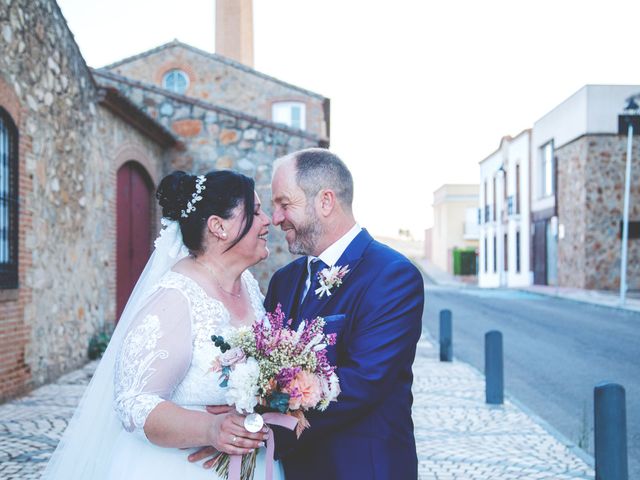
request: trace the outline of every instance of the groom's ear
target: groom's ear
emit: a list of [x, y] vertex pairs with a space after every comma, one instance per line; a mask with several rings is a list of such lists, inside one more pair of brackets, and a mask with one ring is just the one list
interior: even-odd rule
[[336, 196], [334, 191], [330, 189], [322, 189], [318, 194], [316, 201], [318, 210], [319, 210], [322, 216], [327, 217], [333, 212], [336, 207]]

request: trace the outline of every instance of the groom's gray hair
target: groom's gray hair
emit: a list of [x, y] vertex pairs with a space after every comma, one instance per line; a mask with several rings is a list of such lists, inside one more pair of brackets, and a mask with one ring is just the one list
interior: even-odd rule
[[333, 191], [344, 208], [351, 210], [352, 206], [354, 188], [352, 175], [343, 161], [336, 155], [326, 149], [320, 148], [310, 148], [295, 152], [281, 159], [282, 161], [290, 159], [295, 160], [296, 172], [296, 183], [303, 190], [308, 200], [314, 198], [320, 190], [329, 189]]

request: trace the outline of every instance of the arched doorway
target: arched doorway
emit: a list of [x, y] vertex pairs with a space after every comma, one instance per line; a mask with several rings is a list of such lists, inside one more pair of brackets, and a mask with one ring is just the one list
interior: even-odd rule
[[150, 255], [151, 233], [151, 215], [152, 183], [150, 177], [142, 165], [134, 161], [129, 161], [120, 167], [117, 173], [117, 222], [116, 281], [117, 321], [120, 317], [126, 303]]

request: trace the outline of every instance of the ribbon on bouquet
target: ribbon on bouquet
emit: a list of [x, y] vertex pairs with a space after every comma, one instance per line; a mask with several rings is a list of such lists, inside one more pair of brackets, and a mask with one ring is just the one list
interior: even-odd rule
[[[281, 426], [290, 430], [294, 430], [298, 422], [296, 418], [285, 414], [269, 412], [262, 414], [263, 419], [266, 424]], [[265, 480], [272, 480], [273, 476], [273, 468], [275, 445], [274, 435], [270, 434], [266, 442], [265, 473]], [[228, 480], [240, 480], [241, 476], [242, 455], [231, 455], [230, 458]]]

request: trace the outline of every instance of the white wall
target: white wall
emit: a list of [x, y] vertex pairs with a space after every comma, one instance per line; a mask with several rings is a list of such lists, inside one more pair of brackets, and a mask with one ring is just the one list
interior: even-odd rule
[[[531, 241], [530, 228], [530, 134], [526, 131], [508, 144], [508, 183], [507, 188], [508, 196], [514, 196], [514, 203], [517, 190], [516, 185], [516, 165], [520, 166], [519, 184], [520, 206], [520, 213], [509, 216], [508, 225], [508, 262], [507, 285], [511, 287], [526, 286], [532, 284], [532, 278], [530, 260], [530, 245]], [[520, 271], [518, 272], [516, 266], [517, 249], [516, 232], [520, 232]]]
[[[503, 256], [502, 242], [499, 241], [502, 235], [500, 222], [493, 220], [493, 179], [503, 164], [506, 151], [506, 146], [503, 140], [499, 149], [480, 163], [480, 199], [479, 206], [481, 210], [482, 222], [480, 226], [479, 247], [478, 286], [483, 287], [500, 287], [501, 267]], [[500, 182], [496, 182], [497, 207], [499, 207], [502, 194]], [[496, 252], [496, 264], [497, 268], [494, 272], [494, 235], [497, 239]], [[485, 208], [486, 204], [490, 205], [490, 214], [489, 221], [485, 220]], [[500, 214], [496, 218], [500, 220]], [[487, 248], [485, 250], [485, 239]]]
[[[526, 131], [512, 139], [504, 138], [499, 149], [480, 163], [480, 198], [479, 207], [482, 213], [482, 222], [480, 226], [479, 265], [478, 283], [480, 287], [497, 287], [506, 286], [513, 287], [530, 285], [532, 281], [530, 258], [530, 132]], [[487, 186], [486, 195], [493, 210], [493, 181], [496, 177], [496, 220], [494, 221], [492, 212], [489, 221], [485, 221], [485, 181]], [[520, 201], [520, 214], [515, 214], [516, 192], [516, 167], [520, 165], [519, 187]], [[507, 192], [507, 197], [514, 196], [514, 213], [507, 215], [508, 209], [504, 197], [505, 187]], [[520, 231], [520, 272], [517, 271], [516, 233]], [[504, 237], [507, 233], [507, 265], [504, 264], [505, 250]], [[506, 175], [498, 171], [502, 165], [506, 171]], [[485, 257], [487, 267], [485, 271]]]

